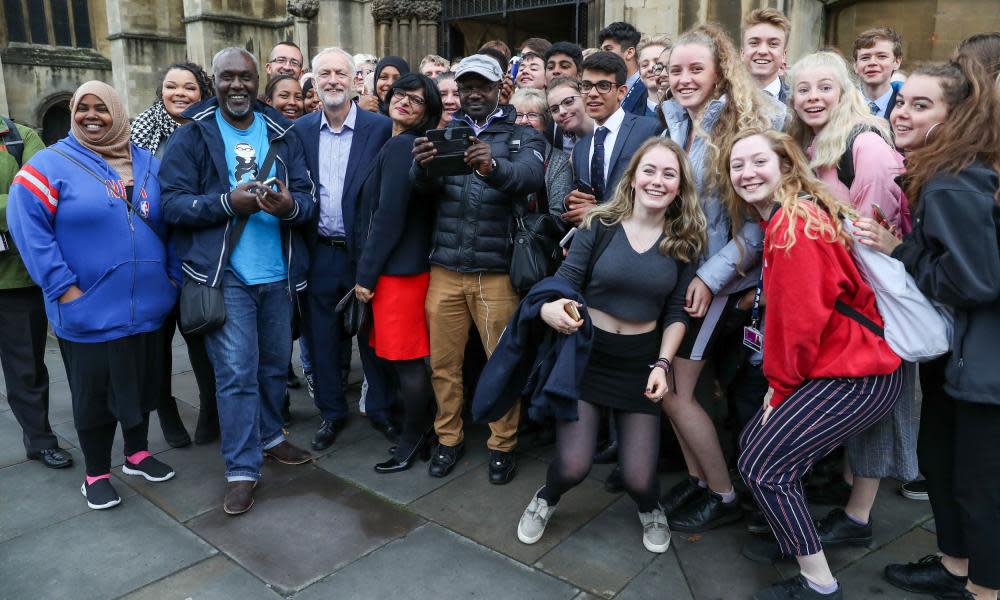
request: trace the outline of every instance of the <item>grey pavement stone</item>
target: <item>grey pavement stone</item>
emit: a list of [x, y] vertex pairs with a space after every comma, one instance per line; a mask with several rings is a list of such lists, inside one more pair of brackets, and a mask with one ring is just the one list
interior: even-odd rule
[[256, 494], [254, 507], [246, 514], [235, 517], [227, 516], [220, 507], [189, 522], [189, 527], [283, 594], [301, 589], [391, 540], [406, 534], [421, 523], [421, 518], [397, 508], [319, 469], [309, 468], [307, 472], [286, 483], [274, 485], [262, 482]]
[[623, 496], [588, 523], [570, 535], [540, 559], [534, 566], [568, 581], [580, 588], [607, 598], [612, 597], [659, 555], [647, 551], [642, 544], [642, 530], [638, 519], [636, 505], [629, 496]]
[[[150, 421], [148, 433], [148, 450], [153, 454], [159, 454], [171, 448], [164, 438], [157, 413], [155, 411], [150, 414]], [[197, 420], [197, 410], [183, 402], [178, 404], [178, 410], [182, 420], [189, 434], [193, 437]], [[74, 446], [78, 446], [78, 437], [73, 421], [57, 424], [53, 424], [52, 428], [57, 434], [71, 442]], [[112, 465], [115, 469], [124, 463], [124, 445], [120, 427], [117, 429], [111, 456]]]
[[842, 570], [835, 571], [835, 575], [843, 588], [846, 597], [859, 598], [876, 598], [888, 600], [916, 600], [929, 597], [903, 591], [887, 583], [882, 575], [885, 566], [892, 563], [906, 563], [918, 560], [920, 557], [937, 552], [935, 535], [920, 528], [916, 528], [893, 542]]
[[[85, 474], [82, 457], [77, 453], [74, 457], [74, 464], [70, 467], [56, 470], [44, 467], [40, 462], [28, 461], [0, 469], [0, 507], [8, 507], [0, 511], [0, 543], [23, 534], [42, 529], [51, 525], [91, 511], [79, 489]], [[135, 494], [119, 480], [112, 481], [123, 501]]]
[[370, 437], [377, 436], [387, 449], [390, 443], [370, 426], [366, 417], [361, 416], [355, 412], [351, 414], [347, 425], [339, 434], [334, 444], [330, 447], [320, 452], [311, 449], [311, 443], [316, 431], [320, 425], [321, 419], [318, 413], [307, 418], [302, 418], [293, 400], [293, 422], [288, 431], [287, 439], [292, 443], [311, 452], [317, 459], [348, 447], [353, 444]]
[[65, 379], [57, 381], [50, 381], [50, 399], [49, 418], [50, 424], [54, 429], [56, 425], [68, 423], [72, 426], [73, 421], [72, 398], [68, 382]]
[[282, 598], [257, 578], [224, 556], [218, 555], [167, 577], [125, 596], [122, 600], [230, 600], [236, 598], [243, 600], [278, 600]]
[[934, 519], [931, 519], [923, 523], [922, 527], [926, 530], [936, 535], [936, 523]]
[[482, 431], [485, 427], [469, 432], [466, 437], [466, 453], [448, 478], [434, 478], [427, 474], [427, 462], [419, 461], [406, 472], [391, 474], [379, 474], [374, 471], [373, 465], [389, 458], [388, 449], [391, 444], [382, 435], [374, 435], [341, 449], [317, 461], [319, 467], [351, 481], [396, 503], [407, 504], [449, 483], [455, 477], [485, 464], [488, 459], [488, 452], [485, 446], [486, 434]]
[[777, 569], [773, 567], [752, 562], [740, 555], [741, 546], [752, 537], [745, 531], [745, 525], [741, 522], [702, 534], [690, 534], [674, 533], [672, 547], [677, 556], [693, 596], [698, 599], [727, 600], [749, 598], [757, 591], [780, 579]]
[[671, 550], [655, 559], [616, 596], [614, 600], [650, 600], [664, 598], [672, 600], [694, 600], [678, 560], [677, 554]]
[[571, 533], [590, 520], [611, 503], [616, 497], [604, 492], [598, 483], [588, 479], [560, 499], [559, 508], [548, 525], [545, 537], [534, 545], [526, 545], [517, 540], [516, 528], [522, 512], [538, 489], [544, 484], [546, 465], [534, 458], [519, 456], [519, 471], [513, 482], [500, 486], [490, 484], [485, 469], [474, 469], [413, 503], [411, 507], [422, 515], [474, 540], [528, 564], [532, 564]]
[[[28, 461], [23, 442], [23, 432], [12, 411], [0, 411], [0, 468]], [[69, 449], [75, 446], [75, 440], [71, 441], [60, 435], [56, 432], [57, 440], [60, 446], [65, 449]], [[73, 458], [79, 458], [78, 452]]]
[[295, 596], [295, 600], [392, 598], [396, 600], [480, 598], [499, 597], [523, 600], [571, 600], [579, 594], [577, 589], [523, 565], [434, 524], [428, 524], [350, 565]]
[[71, 598], [75, 600], [102, 599], [119, 596], [213, 555], [214, 549], [140, 497], [131, 497], [115, 508], [103, 511], [92, 511], [43, 529], [36, 530], [0, 544], [0, 579], [3, 583], [2, 595], [6, 598]]

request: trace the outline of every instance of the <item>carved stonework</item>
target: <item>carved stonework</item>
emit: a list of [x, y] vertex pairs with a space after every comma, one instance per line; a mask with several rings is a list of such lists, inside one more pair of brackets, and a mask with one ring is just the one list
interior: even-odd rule
[[410, 3], [415, 5], [412, 12], [419, 20], [436, 21], [440, 20], [441, 10], [441, 1], [416, 1]]
[[296, 17], [309, 20], [313, 19], [317, 14], [319, 10], [319, 0], [287, 0], [287, 7], [289, 13]]
[[373, 0], [371, 8], [371, 12], [376, 23], [389, 23], [398, 16], [397, 2], [394, 0]]

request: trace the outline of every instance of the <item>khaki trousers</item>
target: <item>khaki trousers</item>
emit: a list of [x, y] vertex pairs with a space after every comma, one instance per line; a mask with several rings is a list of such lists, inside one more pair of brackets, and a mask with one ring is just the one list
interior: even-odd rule
[[[506, 273], [463, 273], [449, 270], [436, 265], [431, 267], [430, 282], [425, 304], [430, 340], [430, 362], [433, 386], [437, 403], [435, 429], [441, 443], [447, 446], [456, 446], [464, 440], [462, 419], [463, 397], [462, 368], [470, 324], [474, 321], [488, 358], [492, 354], [505, 327], [519, 304], [519, 298], [513, 289]], [[520, 403], [516, 403], [500, 420], [490, 423], [491, 435], [487, 444], [490, 449], [510, 452], [515, 446], [520, 414]]]

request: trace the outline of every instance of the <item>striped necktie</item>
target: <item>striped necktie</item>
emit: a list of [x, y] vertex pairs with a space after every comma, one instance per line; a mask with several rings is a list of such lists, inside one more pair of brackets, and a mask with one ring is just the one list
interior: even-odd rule
[[872, 115], [878, 115], [880, 111], [878, 105], [873, 101], [869, 103], [869, 107]]

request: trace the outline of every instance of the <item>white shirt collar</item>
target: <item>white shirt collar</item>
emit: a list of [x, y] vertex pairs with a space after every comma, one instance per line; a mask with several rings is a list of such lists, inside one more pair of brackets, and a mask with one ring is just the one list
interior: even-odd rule
[[625, 84], [630, 90], [640, 78], [642, 72], [637, 70], [634, 74], [628, 77]]
[[598, 127], [602, 126], [609, 130], [609, 133], [617, 133], [622, 125], [625, 117], [625, 112], [620, 106], [607, 120], [603, 125], [595, 125], [595, 132]]
[[780, 94], [781, 88], [781, 82], [780, 78], [776, 76], [773, 81], [763, 88], [764, 91], [772, 95], [773, 97], [778, 98]]
[[[355, 127], [358, 107], [356, 103], [352, 102], [351, 103], [350, 109], [341, 129], [342, 132], [345, 128], [353, 131]], [[324, 127], [332, 131], [334, 131], [333, 127], [328, 122], [325, 111], [321, 111], [321, 131]]]

